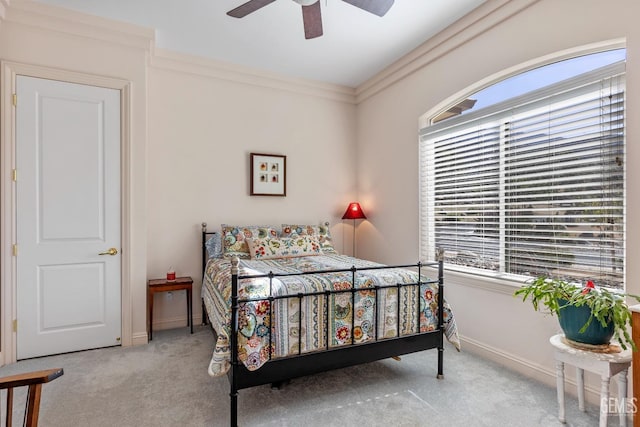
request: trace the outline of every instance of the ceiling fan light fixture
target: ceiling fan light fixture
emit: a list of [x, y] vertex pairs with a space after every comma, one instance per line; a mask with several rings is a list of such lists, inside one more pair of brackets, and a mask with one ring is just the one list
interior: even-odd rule
[[296, 3], [302, 6], [309, 6], [319, 1], [320, 0], [292, 0]]

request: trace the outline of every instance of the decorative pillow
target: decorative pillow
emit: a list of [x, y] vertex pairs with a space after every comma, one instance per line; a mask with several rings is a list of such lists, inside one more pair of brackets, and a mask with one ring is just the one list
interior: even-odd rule
[[250, 250], [251, 259], [266, 259], [315, 255], [321, 255], [322, 251], [316, 236], [302, 235], [297, 237], [265, 238], [247, 238], [246, 241]]
[[207, 249], [208, 258], [222, 258], [222, 241], [220, 233], [215, 232], [205, 243], [206, 251]]
[[307, 235], [312, 236], [316, 236], [320, 244], [323, 253], [337, 253], [333, 245], [328, 222], [318, 225], [302, 225], [282, 224], [282, 237], [293, 237]]
[[279, 233], [275, 227], [267, 226], [256, 226], [252, 225], [246, 226], [239, 226], [222, 224], [223, 257], [228, 258], [235, 256], [242, 259], [250, 259], [249, 249], [246, 242], [246, 238], [277, 238]]

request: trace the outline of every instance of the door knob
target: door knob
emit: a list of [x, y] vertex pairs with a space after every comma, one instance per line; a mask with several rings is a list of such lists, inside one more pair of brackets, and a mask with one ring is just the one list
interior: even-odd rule
[[111, 248], [107, 250], [107, 251], [99, 253], [99, 255], [109, 255], [113, 256], [117, 254], [118, 252], [119, 251], [115, 248]]

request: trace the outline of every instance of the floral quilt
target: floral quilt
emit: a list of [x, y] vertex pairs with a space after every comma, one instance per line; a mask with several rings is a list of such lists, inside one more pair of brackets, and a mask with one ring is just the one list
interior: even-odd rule
[[[355, 276], [355, 292], [351, 292], [352, 272], [314, 274], [273, 278], [271, 285], [268, 278], [244, 279], [239, 282], [239, 298], [250, 298], [287, 295], [295, 297], [275, 300], [272, 304], [266, 299], [239, 304], [238, 317], [238, 340], [239, 360], [250, 370], [256, 370], [270, 359], [320, 350], [352, 343], [359, 344], [378, 339], [388, 338], [436, 329], [438, 306], [437, 284], [421, 284], [420, 289], [416, 286], [379, 289], [377, 297], [374, 287], [417, 282], [418, 273], [407, 269], [392, 268], [388, 269], [358, 271]], [[212, 258], [208, 262], [203, 279], [202, 296], [209, 316], [218, 338], [208, 373], [213, 376], [223, 375], [229, 368], [230, 299], [231, 293], [231, 264], [229, 259]], [[381, 264], [336, 254], [260, 260], [240, 260], [240, 275], [255, 275], [269, 273], [296, 273], [322, 270], [375, 267]], [[456, 325], [449, 306], [445, 301], [445, 336], [459, 349], [460, 345]], [[323, 294], [298, 298], [298, 293], [322, 292], [326, 290], [344, 291], [327, 296]]]

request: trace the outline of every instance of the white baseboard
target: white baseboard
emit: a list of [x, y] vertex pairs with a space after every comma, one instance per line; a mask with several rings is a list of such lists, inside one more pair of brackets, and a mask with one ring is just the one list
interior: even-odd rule
[[[179, 316], [181, 317], [168, 318], [154, 321], [153, 326], [153, 331], [160, 330], [178, 328], [186, 327], [188, 324], [187, 320], [187, 316]], [[197, 316], [193, 315], [193, 324], [197, 325], [202, 323], [202, 316]]]
[[134, 346], [139, 345], [143, 345], [148, 343], [148, 335], [146, 331], [142, 332], [139, 332], [133, 333], [132, 337], [132, 341], [131, 345]]
[[[542, 382], [547, 385], [554, 388], [556, 387], [556, 373], [555, 369], [551, 369], [485, 344], [467, 337], [460, 336], [463, 350], [489, 360], [493, 361], [525, 376]], [[585, 382], [585, 398], [587, 402], [596, 405], [600, 405], [600, 389], [592, 387]], [[577, 398], [577, 386], [575, 380], [565, 377], [565, 384], [570, 386], [565, 388], [565, 392]]]
[[[163, 319], [159, 321], [155, 321], [153, 324], [153, 331], [168, 329], [179, 328], [183, 328], [187, 326], [187, 316], [177, 317], [169, 319]], [[144, 345], [149, 342], [148, 335], [148, 331], [138, 332], [133, 333], [132, 337], [132, 341], [131, 345]], [[193, 324], [198, 325], [202, 323], [202, 316], [193, 316]]]

